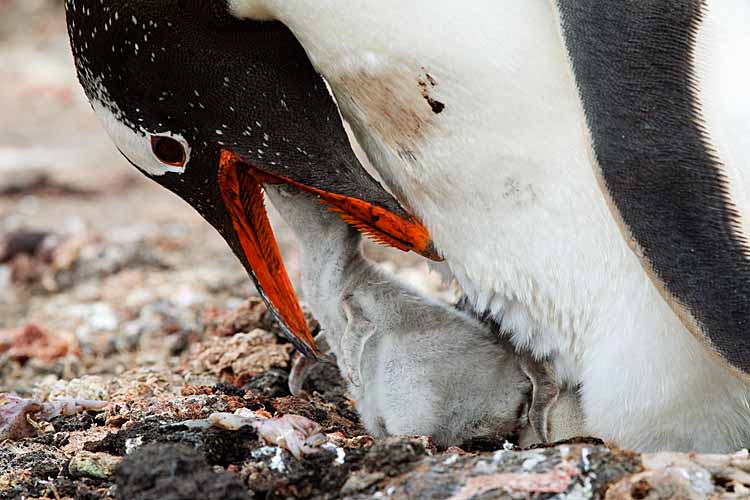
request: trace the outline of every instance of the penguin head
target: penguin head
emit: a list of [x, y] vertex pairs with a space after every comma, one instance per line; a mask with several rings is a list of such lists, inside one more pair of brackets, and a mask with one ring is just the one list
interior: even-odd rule
[[437, 258], [426, 228], [412, 218], [384, 188], [366, 172], [352, 151], [337, 108], [324, 80], [316, 73], [302, 47], [288, 29], [280, 23], [237, 19], [228, 13], [226, 0], [66, 0], [68, 31], [79, 79], [98, 118], [123, 156], [141, 172], [184, 199], [221, 233], [253, 278], [258, 289], [292, 341], [306, 355], [317, 352], [281, 260], [264, 207], [262, 185], [270, 183], [288, 183], [312, 193], [351, 224], [381, 242], [405, 250], [414, 250], [431, 258]]

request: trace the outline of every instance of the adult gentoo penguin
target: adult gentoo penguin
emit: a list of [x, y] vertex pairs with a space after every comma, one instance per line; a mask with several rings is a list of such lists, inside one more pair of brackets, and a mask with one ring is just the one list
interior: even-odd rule
[[404, 250], [411, 249], [436, 259], [426, 228], [411, 218], [384, 188], [369, 176], [353, 154], [338, 113], [322, 78], [316, 73], [293, 35], [281, 24], [246, 22], [230, 16], [222, 2], [186, 1], [114, 1], [102, 2], [67, 0], [66, 7], [71, 44], [80, 80], [96, 114], [123, 155], [145, 174], [182, 197], [222, 234], [254, 278], [257, 288], [297, 348], [308, 355], [318, 354], [280, 256], [264, 207], [262, 184], [287, 183], [313, 194], [351, 224], [377, 240]]
[[[424, 224], [477, 310], [494, 316], [517, 344], [553, 361], [561, 383], [579, 384], [588, 431], [619, 444], [644, 450], [665, 448], [725, 451], [745, 445], [750, 433], [745, 332], [748, 314], [747, 228], [749, 159], [744, 154], [750, 139], [747, 91], [750, 72], [734, 54], [748, 53], [750, 6], [743, 0], [664, 0], [660, 2], [621, 2], [617, 0], [476, 0], [467, 5], [445, 0], [401, 2], [394, 0], [204, 0], [202, 15], [184, 20], [194, 2], [94, 2], [68, 1], [74, 43], [100, 62], [94, 67], [114, 72], [111, 80], [132, 82], [128, 94], [118, 96], [135, 113], [165, 110], [158, 82], [184, 89], [191, 78], [205, 79], [207, 74], [241, 77], [254, 70], [246, 54], [277, 50], [274, 37], [252, 36], [282, 22], [295, 34], [317, 71], [327, 79], [342, 112], [386, 183]], [[251, 101], [242, 118], [266, 112], [275, 100], [261, 101], [248, 84], [213, 94], [211, 101], [179, 95], [184, 110], [210, 105], [213, 112], [191, 115], [190, 126], [230, 116], [227, 105]], [[204, 28], [229, 17], [249, 23], [230, 43], [218, 33], [206, 41]], [[260, 77], [271, 89], [296, 82], [291, 71], [268, 72]], [[297, 126], [306, 142], [315, 135], [307, 118]], [[174, 18], [193, 24], [191, 30], [173, 28]], [[149, 61], [168, 50], [172, 59]], [[160, 35], [142, 32], [156, 23]], [[284, 67], [283, 59], [266, 62]]]
[[621, 445], [644, 450], [668, 448], [726, 451], [747, 445], [750, 432], [747, 373], [750, 368], [750, 273], [747, 241], [750, 194], [750, 66], [734, 55], [750, 52], [750, 4], [745, 0], [674, 0], [630, 2], [615, 0], [498, 0], [406, 2], [395, 0], [228, 0], [229, 11], [238, 18], [281, 21], [293, 31], [336, 96], [342, 112], [386, 183], [425, 224], [477, 311], [493, 314], [518, 346], [531, 348], [537, 356], [553, 358], [560, 381], [580, 385], [588, 431]]

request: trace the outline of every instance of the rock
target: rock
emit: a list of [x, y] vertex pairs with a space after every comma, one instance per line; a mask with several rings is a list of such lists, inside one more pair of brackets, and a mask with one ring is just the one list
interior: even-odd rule
[[46, 239], [52, 237], [50, 233], [42, 231], [34, 231], [18, 230], [10, 233], [0, 239], [0, 265], [8, 262], [22, 254], [29, 256], [35, 255], [39, 250]]
[[268, 398], [274, 398], [290, 396], [288, 385], [289, 376], [286, 371], [279, 369], [270, 369], [260, 374], [250, 378], [247, 383], [243, 386], [243, 389], [252, 392], [256, 395]]
[[276, 335], [258, 328], [248, 333], [239, 333], [229, 337], [219, 337], [211, 338], [194, 351], [198, 362], [211, 372], [239, 386], [254, 376], [258, 375], [272, 368], [285, 368], [289, 365], [291, 348], [290, 344], [278, 344]]
[[[108, 390], [111, 399], [127, 401], [149, 397], [163, 398], [179, 394], [182, 378], [175, 374], [147, 367], [140, 368], [136, 367], [121, 374], [117, 377], [110, 380]], [[140, 401], [142, 405], [147, 401]]]
[[345, 496], [354, 494], [362, 491], [382, 480], [386, 478], [385, 474], [379, 472], [371, 473], [363, 472], [359, 471], [352, 474], [344, 485], [341, 490], [341, 494]]
[[688, 500], [696, 500], [708, 498], [708, 494], [700, 494], [694, 490], [689, 479], [684, 477], [674, 470], [658, 470], [656, 471], [649, 471], [627, 477], [622, 480], [608, 490], [605, 497], [606, 500], [629, 500], [634, 499], [647, 500], [669, 500], [673, 499]]
[[55, 477], [63, 470], [68, 460], [63, 453], [51, 446], [27, 440], [26, 441], [0, 446], [0, 490], [4, 489], [3, 486], [9, 487], [16, 483], [25, 479], [33, 478], [45, 480], [51, 477]]
[[412, 467], [413, 464], [429, 454], [427, 451], [422, 440], [418, 438], [390, 437], [376, 442], [370, 449], [364, 459], [363, 464], [365, 470], [372, 472], [377, 472], [389, 477], [395, 477]]
[[105, 453], [94, 453], [86, 451], [82, 451], [71, 459], [68, 465], [68, 469], [71, 476], [80, 478], [87, 477], [97, 479], [106, 479], [112, 475], [115, 467], [119, 464], [122, 459]]
[[12, 178], [3, 178], [0, 184], [0, 196], [27, 196], [31, 195], [80, 196], [85, 197], [92, 196], [94, 193], [87, 190], [58, 181], [42, 170], [32, 170], [25, 172], [16, 173]]
[[247, 500], [251, 498], [242, 482], [235, 476], [226, 472], [214, 472], [202, 455], [189, 446], [177, 444], [145, 445], [126, 458], [116, 469], [117, 499], [128, 500]]
[[132, 455], [137, 450], [146, 445], [155, 444], [162, 446], [180, 444], [189, 446], [201, 454], [210, 465], [227, 466], [231, 464], [240, 464], [250, 456], [253, 451], [261, 446], [255, 430], [251, 428], [244, 428], [239, 431], [229, 431], [212, 428], [210, 429], [194, 428], [187, 422], [178, 421], [166, 422], [153, 419], [146, 419], [106, 435], [103, 439], [86, 443], [85, 447], [87, 451], [108, 453], [117, 456]]
[[[342, 403], [348, 398], [347, 393], [347, 387], [345, 382], [341, 376], [337, 365], [321, 362], [317, 362], [307, 366], [304, 373], [302, 386], [299, 388], [303, 391], [309, 394], [318, 393], [328, 401], [336, 403]], [[299, 360], [302, 355], [298, 353], [294, 356]], [[310, 363], [306, 359], [305, 362]]]
[[31, 359], [37, 359], [45, 363], [49, 363], [69, 355], [76, 356], [80, 355], [80, 350], [75, 336], [66, 332], [59, 332], [52, 334], [35, 324], [29, 324], [19, 330], [0, 332], [0, 352], [4, 352], [10, 359], [23, 363]]
[[[158, 351], [164, 348], [175, 350], [173, 346], [165, 344], [163, 335], [185, 335], [189, 337], [192, 332], [197, 339], [197, 333], [200, 329], [200, 324], [196, 313], [192, 309], [183, 307], [170, 300], [157, 300], [137, 308], [137, 317], [123, 324], [123, 333], [116, 341], [116, 347], [121, 351], [132, 351], [137, 349]], [[188, 346], [187, 344], [176, 350], [185, 350]], [[190, 339], [186, 338], [186, 342]]]
[[236, 396], [199, 394], [188, 396], [163, 396], [158, 398], [146, 396], [140, 397], [136, 395], [125, 400], [112, 402], [106, 413], [107, 424], [113, 424], [117, 422], [121, 425], [128, 421], [136, 422], [156, 416], [165, 421], [175, 421], [192, 420], [206, 418], [212, 413], [219, 412], [233, 412], [245, 406], [246, 401], [242, 398]]
[[[491, 498], [534, 497], [545, 495], [558, 495], [562, 498], [601, 498], [611, 482], [640, 470], [640, 461], [636, 455], [609, 449], [603, 446], [565, 445], [555, 448], [537, 449], [518, 452], [504, 450], [472, 456], [461, 456], [457, 454], [424, 457], [417, 461], [406, 461], [397, 469], [391, 469], [387, 478], [368, 490], [368, 495], [380, 495], [398, 498], [421, 498], [463, 500], [474, 498]], [[380, 455], [377, 464], [392, 454]], [[367, 465], [367, 471], [373, 471], [373, 465]], [[366, 465], [372, 450], [365, 459]]]
[[154, 269], [165, 269], [169, 265], [141, 240], [131, 241], [120, 241], [106, 238], [99, 234], [83, 232], [76, 234], [43, 237], [42, 232], [22, 232], [5, 241], [4, 249], [0, 249], [4, 259], [11, 268], [13, 282], [21, 286], [40, 289], [48, 293], [59, 293], [87, 280], [110, 276], [130, 267], [138, 267]]
[[263, 327], [263, 319], [267, 311], [267, 308], [261, 299], [251, 299], [242, 303], [237, 309], [223, 313], [217, 313], [213, 316], [207, 317], [206, 332], [208, 335], [221, 336], [229, 336], [243, 332], [249, 332]]
[[625, 478], [610, 488], [607, 493], [607, 499], [660, 499], [677, 498], [694, 499], [711, 497], [716, 498], [737, 498], [750, 495], [750, 475], [746, 469], [748, 453], [744, 450], [733, 455], [669, 453], [669, 452], [642, 455], [643, 468], [647, 469], [640, 473]]
[[276, 447], [263, 447], [254, 451], [251, 457], [240, 470], [240, 474], [256, 498], [269, 498], [273, 499], [290, 498], [337, 498], [340, 490], [346, 482], [352, 470], [356, 470], [360, 466], [364, 450], [353, 449], [339, 450], [323, 447], [320, 452], [306, 457], [301, 461], [296, 460], [286, 451]]
[[85, 375], [81, 377], [73, 379], [69, 381], [59, 380], [50, 387], [47, 398], [51, 400], [67, 398], [93, 400], [107, 400], [109, 396], [106, 380], [102, 376]]

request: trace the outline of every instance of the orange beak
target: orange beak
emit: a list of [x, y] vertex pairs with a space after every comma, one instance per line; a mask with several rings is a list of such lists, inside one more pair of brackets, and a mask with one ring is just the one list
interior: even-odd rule
[[321, 357], [304, 317], [302, 310], [284, 266], [264, 205], [263, 184], [287, 183], [316, 195], [346, 222], [379, 242], [406, 251], [412, 250], [434, 260], [440, 260], [426, 228], [414, 220], [407, 220], [385, 209], [362, 200], [326, 191], [299, 183], [289, 178], [266, 172], [248, 163], [233, 153], [223, 150], [221, 154], [218, 177], [221, 194], [241, 246], [261, 294], [280, 323], [284, 331], [298, 350], [307, 356]]

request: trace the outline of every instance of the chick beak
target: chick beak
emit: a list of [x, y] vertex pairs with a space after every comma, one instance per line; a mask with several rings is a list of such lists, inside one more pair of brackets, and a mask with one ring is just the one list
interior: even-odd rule
[[218, 178], [221, 193], [243, 252], [250, 267], [260, 293], [279, 322], [285, 334], [298, 350], [307, 356], [316, 358], [321, 356], [305, 320], [302, 310], [284, 266], [264, 205], [263, 184], [277, 184], [286, 183], [316, 195], [346, 222], [377, 241], [406, 251], [412, 250], [434, 260], [441, 260], [435, 250], [428, 232], [419, 222], [408, 220], [368, 201], [350, 197], [305, 185], [291, 179], [267, 172], [249, 163], [230, 151], [223, 150], [220, 155]]

